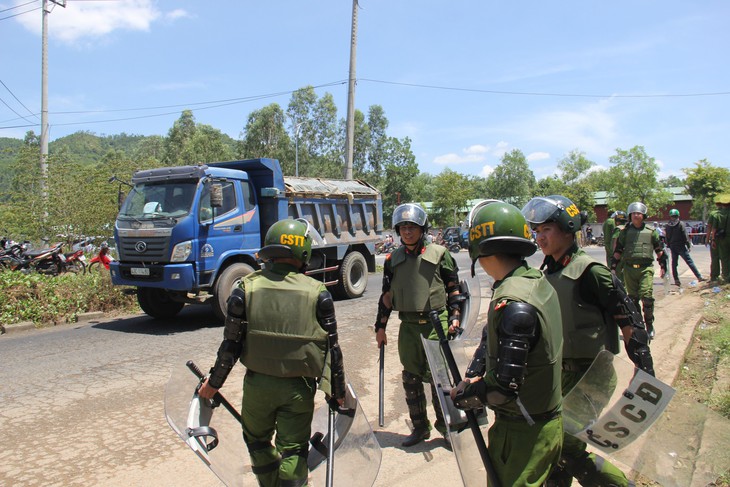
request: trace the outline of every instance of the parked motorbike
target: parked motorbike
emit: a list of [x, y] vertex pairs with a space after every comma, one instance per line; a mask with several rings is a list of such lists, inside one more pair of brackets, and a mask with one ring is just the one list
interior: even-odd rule
[[56, 275], [62, 272], [62, 267], [65, 263], [65, 257], [62, 252], [62, 243], [57, 243], [51, 247], [39, 250], [24, 250], [19, 254], [6, 254], [0, 258], [0, 264], [5, 268], [12, 270], [28, 272], [32, 271], [36, 271], [43, 274]]
[[100, 246], [99, 253], [92, 258], [89, 262], [88, 267], [89, 272], [99, 272], [102, 266], [108, 271], [110, 267], [109, 263], [115, 260], [111, 254], [109, 246], [107, 242], [103, 242]]
[[86, 258], [84, 255], [84, 250], [80, 248], [80, 249], [70, 252], [63, 254], [65, 262], [64, 261], [62, 272], [66, 272], [79, 273], [84, 274], [86, 271]]

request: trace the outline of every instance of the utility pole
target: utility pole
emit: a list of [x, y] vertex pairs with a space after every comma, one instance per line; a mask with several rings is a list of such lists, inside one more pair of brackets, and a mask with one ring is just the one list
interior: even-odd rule
[[345, 161], [346, 165], [344, 175], [345, 179], [352, 179], [353, 175], [354, 137], [354, 105], [356, 72], [356, 53], [357, 31], [357, 16], [358, 0], [353, 0], [352, 15], [352, 22], [350, 54], [348, 94], [348, 99], [346, 129], [345, 154]]
[[41, 116], [40, 149], [41, 187], [43, 203], [47, 208], [48, 191], [47, 188], [48, 168], [47, 164], [48, 154], [49, 122], [48, 124], [48, 17], [51, 12], [49, 8], [49, 2], [65, 8], [66, 4], [66, 0], [43, 0], [42, 7], [42, 77], [41, 100]]

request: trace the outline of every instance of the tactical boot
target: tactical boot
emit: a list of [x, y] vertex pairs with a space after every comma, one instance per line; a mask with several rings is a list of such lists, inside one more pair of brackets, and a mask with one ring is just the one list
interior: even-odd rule
[[655, 332], [653, 325], [654, 319], [654, 298], [644, 298], [640, 299], [643, 307], [643, 313], [646, 326], [650, 338], [654, 338]]
[[407, 436], [401, 444], [405, 447], [409, 447], [417, 444], [429, 438], [430, 438], [430, 431], [428, 427], [418, 427], [420, 428], [415, 428], [409, 436]]
[[412, 446], [430, 437], [430, 431], [431, 427], [427, 415], [427, 403], [422, 378], [403, 370], [402, 376], [403, 384], [406, 396], [406, 402], [411, 420], [413, 424], [413, 432], [402, 442], [402, 446]]

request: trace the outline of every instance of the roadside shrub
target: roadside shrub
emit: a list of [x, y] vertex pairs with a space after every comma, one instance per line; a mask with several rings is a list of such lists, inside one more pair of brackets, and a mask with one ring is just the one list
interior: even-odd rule
[[48, 276], [35, 273], [25, 273], [14, 271], [2, 271], [0, 275], [0, 324], [11, 324], [29, 320], [37, 324], [56, 324], [64, 322], [75, 322], [80, 313], [95, 311], [111, 312], [138, 311], [135, 298], [125, 294], [121, 288], [112, 286], [109, 273], [105, 272], [81, 275], [71, 274], [64, 274], [57, 276]]

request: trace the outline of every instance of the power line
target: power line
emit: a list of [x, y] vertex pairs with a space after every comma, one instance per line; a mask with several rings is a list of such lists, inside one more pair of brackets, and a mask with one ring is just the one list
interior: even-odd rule
[[19, 8], [30, 4], [38, 2], [40, 0], [33, 0], [23, 4], [19, 4], [5, 9], [0, 10], [0, 14], [1, 13]]
[[605, 98], [657, 98], [690, 97], [719, 96], [730, 95], [730, 92], [689, 93], [685, 94], [640, 94], [636, 95], [600, 94], [555, 93], [543, 92], [530, 92], [508, 91], [488, 90], [443, 86], [409, 83], [397, 82], [364, 78], [359, 78], [358, 81], [402, 86], [420, 88], [453, 91], [506, 95], [531, 96], [568, 97]]
[[[13, 97], [22, 107], [26, 109], [31, 116], [36, 116], [37, 118], [37, 114], [35, 114], [22, 103], [7, 85], [1, 80], [0, 79], [0, 83]], [[21, 118], [29, 122], [31, 121], [27, 119], [23, 116], [18, 113], [3, 101], [10, 110]]]
[[[26, 11], [0, 18], [0, 21], [3, 20], [9, 19], [15, 17], [38, 10], [42, 9], [42, 5], [41, 7], [37, 7]], [[32, 3], [34, 2], [29, 2]]]

